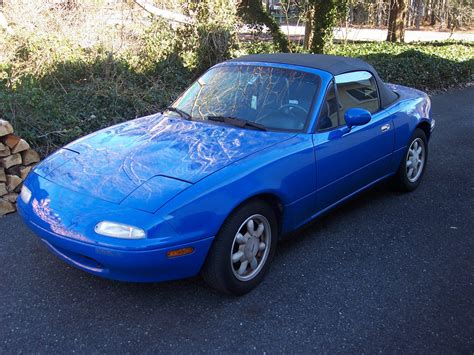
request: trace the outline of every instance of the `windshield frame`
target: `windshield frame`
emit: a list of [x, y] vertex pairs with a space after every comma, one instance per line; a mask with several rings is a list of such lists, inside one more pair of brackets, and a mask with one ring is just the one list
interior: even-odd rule
[[[254, 66], [287, 69], [312, 74], [318, 79], [318, 84], [312, 99], [304, 127], [300, 129], [291, 129], [265, 126], [267, 131], [297, 133], [311, 133], [311, 129], [314, 125], [315, 120], [319, 111], [320, 100], [319, 99], [323, 87], [325, 88], [326, 81], [330, 79], [331, 75], [324, 71], [317, 69], [307, 67], [288, 64], [265, 62], [243, 61], [234, 61], [230, 62], [223, 62], [213, 66], [207, 70], [196, 80], [191, 83], [178, 97], [172, 104], [171, 106], [175, 107], [183, 97], [184, 93], [196, 83], [200, 81], [201, 77], [211, 70], [221, 67], [228, 66]], [[205, 119], [198, 119], [192, 116], [192, 120], [215, 125], [221, 125], [222, 123]], [[253, 129], [250, 127], [243, 127], [240, 129]], [[241, 119], [245, 119], [245, 117], [238, 117]]]

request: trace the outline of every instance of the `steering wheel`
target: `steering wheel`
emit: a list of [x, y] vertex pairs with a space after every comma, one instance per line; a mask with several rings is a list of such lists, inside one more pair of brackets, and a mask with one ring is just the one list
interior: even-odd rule
[[292, 103], [288, 103], [281, 106], [279, 106], [281, 107], [277, 110], [280, 111], [287, 108], [294, 108], [303, 112], [305, 116], [307, 116], [309, 112], [303, 107], [297, 104]]

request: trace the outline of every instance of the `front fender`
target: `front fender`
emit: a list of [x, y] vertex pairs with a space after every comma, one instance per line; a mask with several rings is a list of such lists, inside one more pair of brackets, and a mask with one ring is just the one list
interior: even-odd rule
[[222, 224], [231, 212], [243, 202], [259, 194], [271, 194], [275, 196], [285, 205], [294, 205], [294, 201], [304, 201], [308, 204], [308, 208], [302, 209], [301, 218], [308, 218], [311, 213], [310, 207], [314, 205], [314, 189], [316, 185], [316, 173], [312, 140], [310, 134], [301, 134], [235, 163], [207, 177], [184, 191], [169, 202], [157, 212], [160, 216], [168, 221], [179, 235], [187, 235], [185, 239], [192, 240], [204, 235], [216, 235]]

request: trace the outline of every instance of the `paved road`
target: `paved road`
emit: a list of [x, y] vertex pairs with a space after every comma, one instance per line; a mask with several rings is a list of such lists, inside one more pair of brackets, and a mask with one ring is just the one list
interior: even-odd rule
[[208, 289], [199, 278], [160, 284], [127, 284], [100, 279], [69, 267], [51, 254], [21, 223], [17, 214], [0, 219], [0, 353], [21, 352], [175, 352], [179, 351], [252, 352], [349, 352], [474, 353], [474, 211], [474, 88], [433, 97], [433, 114], [437, 121], [436, 135], [432, 138], [429, 169], [420, 188], [412, 194], [390, 193], [382, 184], [309, 226], [289, 241], [281, 243], [271, 272], [259, 288], [242, 298], [223, 296]]
[[[452, 34], [449, 32], [407, 30], [405, 33], [405, 41], [410, 42], [419, 41], [424, 42], [433, 41], [454, 40], [470, 42], [474, 42], [474, 33], [470, 32], [455, 32]], [[334, 31], [335, 38], [340, 40], [361, 41], [385, 41], [387, 37], [387, 29], [354, 28], [336, 28]], [[304, 36], [305, 26], [282, 25], [281, 28], [284, 33], [290, 36]]]

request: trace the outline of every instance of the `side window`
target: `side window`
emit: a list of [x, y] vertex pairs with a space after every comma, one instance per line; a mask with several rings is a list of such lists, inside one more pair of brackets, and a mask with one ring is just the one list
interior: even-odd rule
[[335, 86], [332, 81], [327, 91], [325, 100], [321, 109], [320, 114], [318, 120], [318, 130], [324, 130], [333, 128], [337, 127], [341, 125], [338, 112], [338, 104], [336, 95], [335, 90]]
[[338, 99], [341, 106], [340, 115], [343, 118], [346, 111], [351, 108], [362, 108], [367, 110], [372, 113], [379, 111], [380, 107], [377, 85], [373, 76], [369, 72], [363, 71], [356, 72], [352, 72], [339, 75], [335, 77], [337, 89]]

